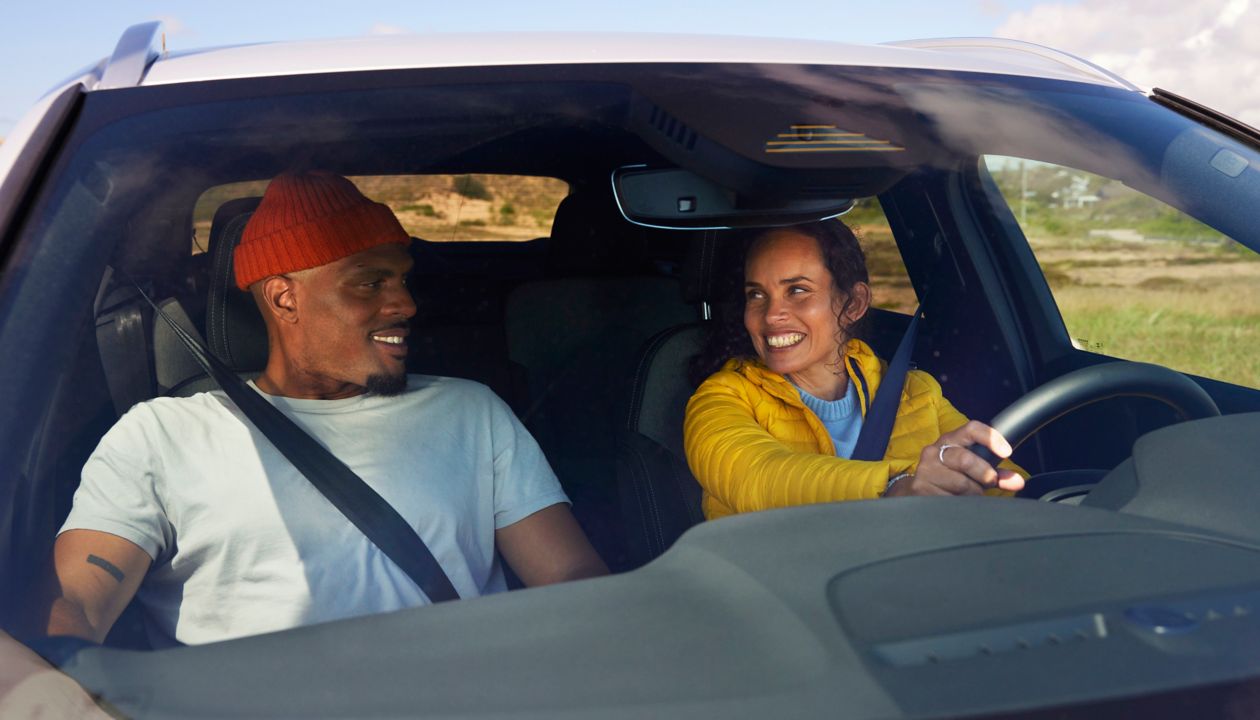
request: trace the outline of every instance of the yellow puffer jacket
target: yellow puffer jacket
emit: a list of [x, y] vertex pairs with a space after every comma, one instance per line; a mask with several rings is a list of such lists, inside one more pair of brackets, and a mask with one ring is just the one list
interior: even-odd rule
[[[888, 447], [883, 461], [858, 461], [835, 457], [834, 443], [823, 423], [802, 402], [797, 390], [787, 379], [754, 360], [733, 359], [703, 383], [688, 402], [684, 427], [685, 450], [689, 466], [704, 490], [703, 511], [708, 520], [743, 512], [823, 502], [877, 498], [894, 474], [915, 470], [921, 450], [968, 420], [946, 400], [937, 381], [924, 371], [908, 372]], [[846, 348], [845, 367], [857, 390], [864, 417], [887, 367], [862, 340], [851, 340]], [[990, 494], [1008, 494], [990, 489]]]

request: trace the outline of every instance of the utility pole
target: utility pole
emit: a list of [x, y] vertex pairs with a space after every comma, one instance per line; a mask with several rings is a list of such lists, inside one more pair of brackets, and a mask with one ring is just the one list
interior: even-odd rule
[[1020, 165], [1021, 171], [1020, 216], [1020, 224], [1027, 232], [1027, 217], [1026, 213], [1027, 209], [1027, 185], [1026, 160], [1021, 159]]

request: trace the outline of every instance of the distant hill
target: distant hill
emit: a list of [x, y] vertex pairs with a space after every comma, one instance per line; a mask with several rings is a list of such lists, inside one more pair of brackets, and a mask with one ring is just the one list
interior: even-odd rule
[[1115, 231], [1123, 231], [1134, 237], [1195, 242], [1219, 242], [1225, 240], [1222, 234], [1167, 205], [1118, 181], [1085, 172], [1028, 160], [1023, 166], [1013, 160], [990, 166], [989, 170], [1016, 217], [1025, 227], [1025, 232], [1035, 236], [1074, 239], [1115, 235]]
[[[556, 208], [568, 192], [568, 184], [553, 178], [477, 174], [473, 175], [428, 175], [351, 177], [366, 196], [391, 207], [409, 234], [429, 241], [522, 240], [549, 235]], [[195, 251], [205, 251], [213, 212], [230, 199], [262, 195], [267, 185], [267, 180], [229, 184], [210, 189], [200, 197], [194, 211]]]

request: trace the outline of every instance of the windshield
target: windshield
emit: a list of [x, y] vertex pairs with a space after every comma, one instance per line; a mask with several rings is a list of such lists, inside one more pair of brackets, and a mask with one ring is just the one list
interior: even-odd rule
[[[241, 238], [280, 178], [325, 171], [350, 183], [337, 191], [382, 205], [401, 229], [396, 256], [325, 309], [344, 322], [304, 347], [321, 358], [387, 358], [407, 377], [455, 379], [486, 391], [487, 421], [460, 425], [461, 402], [413, 436], [382, 431], [381, 454], [410, 446], [428, 463], [505, 423], [515, 440], [491, 442], [486, 466], [445, 460], [413, 466], [434, 477], [463, 477], [474, 465], [495, 478], [523, 442], [558, 482], [550, 501], [571, 507], [576, 526], [630, 597], [678, 584], [713, 604], [731, 581], [742, 640], [803, 671], [832, 651], [812, 634], [821, 617], [787, 610], [808, 566], [818, 606], [859, 648], [849, 661], [894, 695], [922, 638], [1042, 622], [1044, 612], [1091, 638], [1107, 637], [1089, 604], [1151, 593], [1140, 572], [1081, 598], [1073, 612], [1053, 587], [1042, 603], [898, 625], [877, 607], [871, 588], [930, 571], [910, 561], [848, 576], [798, 531], [777, 524], [765, 547], [787, 558], [780, 584], [722, 576], [692, 554], [663, 554], [683, 532], [752, 532], [721, 547], [741, 547], [760, 531], [719, 517], [821, 502], [841, 513], [911, 485], [922, 462], [944, 465], [972, 443], [940, 439], [973, 418], [984, 421], [1056, 376], [1123, 358], [1181, 373], [1227, 415], [1260, 410], [1260, 229], [1250, 217], [1260, 198], [1260, 150], [1124, 89], [1059, 80], [913, 69], [773, 64], [628, 64], [389, 71], [190, 83], [89, 93], [26, 213], [4, 265], [2, 337], [14, 338], [0, 368], [18, 411], [0, 416], [0, 474], [11, 479], [0, 514], [11, 538], [0, 564], [6, 586], [35, 586], [101, 442], [125, 415], [222, 395], [138, 288], [178, 325], [266, 395], [280, 332], [260, 287], [238, 286]], [[821, 292], [804, 271], [757, 265], [759, 249], [773, 244], [759, 229], [690, 231], [628, 223], [612, 194], [613, 173], [630, 166], [686, 170], [713, 186], [732, 207], [767, 220], [806, 200], [839, 201], [866, 274], [840, 292], [822, 322], [794, 309], [780, 325], [757, 307]], [[258, 601], [263, 621], [232, 625], [218, 635], [186, 634], [193, 615], [175, 610], [199, 565], [200, 522], [246, 533], [262, 513], [282, 517], [284, 534], [343, 537], [284, 510], [319, 495], [266, 484], [230, 522], [212, 507], [231, 498], [196, 496], [154, 531], [134, 603], [106, 644], [155, 650], [374, 615], [428, 603], [405, 588], [307, 615]], [[1014, 438], [1002, 482], [1070, 472], [1054, 489], [1092, 487], [1131, 461], [1137, 440], [1179, 419], [1181, 409], [1134, 392], [1037, 425], [1034, 436]], [[706, 453], [753, 448], [847, 460], [844, 432], [857, 436], [908, 327], [919, 327], [905, 386], [941, 427], [901, 415], [852, 492], [818, 479], [799, 497], [789, 482], [797, 467], [736, 454], [713, 466], [761, 469], [770, 502], [707, 483]], [[524, 518], [477, 495], [442, 506], [452, 514], [481, 511], [485, 524], [452, 525], [451, 536], [478, 535], [490, 550], [451, 579], [490, 596], [533, 584], [529, 564], [501, 551], [504, 529]], [[745, 373], [739, 391], [759, 435], [707, 443], [693, 418], [702, 382], [725, 371]], [[1005, 583], [1011, 599], [1029, 579], [986, 576], [987, 548], [1002, 568], [1036, 566], [997, 549], [1013, 537], [949, 535], [934, 524], [921, 537], [979, 547], [958, 556], [977, 583]], [[303, 584], [374, 595], [318, 563], [297, 541], [292, 556], [249, 545], [250, 568], [300, 564]], [[830, 353], [854, 296], [861, 309], [836, 361], [775, 365], [823, 336]], [[221, 449], [210, 426], [154, 424], [173, 457], [190, 447]], [[369, 286], [397, 280], [401, 321], [360, 320]], [[247, 427], [226, 455], [268, 463], [267, 438]], [[1143, 531], [1115, 512], [1081, 533]], [[658, 200], [681, 213], [696, 199], [661, 185]], [[860, 423], [839, 431], [829, 413], [847, 400]], [[747, 660], [713, 687], [757, 676], [761, 661]], [[355, 439], [355, 461], [373, 469], [378, 446]], [[188, 490], [171, 478], [151, 481], [164, 501]], [[1221, 565], [1205, 583], [1251, 582]], [[818, 376], [851, 395], [812, 396]], [[284, 278], [311, 269], [275, 265], [258, 276]], [[545, 597], [575, 604], [584, 584]], [[1064, 541], [1086, 563], [1091, 539]], [[679, 607], [663, 601], [658, 618], [669, 628]], [[485, 632], [515, 611], [500, 603]], [[1164, 504], [1147, 518], [1181, 522]], [[791, 673], [779, 672], [765, 682], [787, 688]], [[1189, 579], [1162, 592], [1198, 592]], [[988, 494], [1012, 495], [994, 476]], [[216, 573], [236, 566], [215, 556]]]

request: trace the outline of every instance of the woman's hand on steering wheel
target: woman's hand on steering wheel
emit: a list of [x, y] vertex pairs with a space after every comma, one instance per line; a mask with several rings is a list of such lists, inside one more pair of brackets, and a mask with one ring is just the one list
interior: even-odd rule
[[935, 443], [923, 448], [915, 474], [898, 481], [887, 490], [886, 496], [933, 495], [980, 495], [984, 490], [995, 487], [1012, 492], [1023, 489], [1024, 479], [1014, 471], [996, 468], [967, 448], [973, 444], [979, 444], [987, 448], [1000, 458], [1008, 458], [1012, 451], [1010, 444], [998, 431], [983, 423], [974, 420], [953, 431], [943, 434]]

